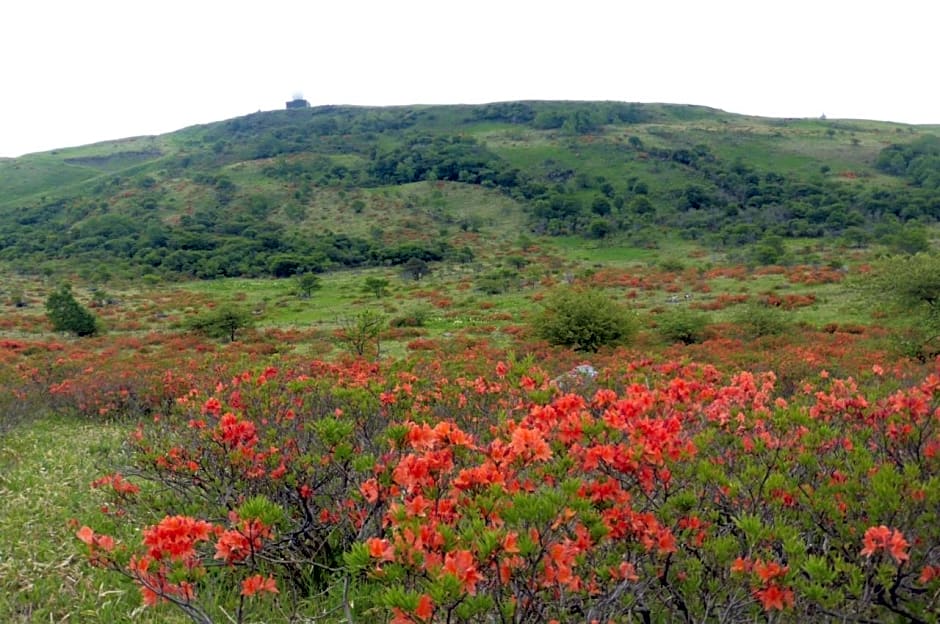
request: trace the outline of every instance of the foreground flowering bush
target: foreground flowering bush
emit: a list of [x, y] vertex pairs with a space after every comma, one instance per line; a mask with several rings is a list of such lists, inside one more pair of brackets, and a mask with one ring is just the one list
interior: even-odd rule
[[149, 606], [171, 602], [197, 622], [213, 622], [212, 618], [196, 600], [196, 588], [207, 576], [208, 547], [215, 545], [212, 560], [219, 560], [233, 572], [238, 565], [250, 572], [227, 573], [229, 583], [235, 577], [240, 577], [240, 601], [235, 611], [238, 621], [245, 615], [245, 599], [260, 593], [278, 593], [275, 579], [256, 573], [259, 566], [257, 557], [266, 539], [271, 537], [271, 529], [265, 522], [256, 518], [243, 518], [233, 511], [229, 528], [187, 516], [166, 516], [158, 523], [143, 530], [143, 552], [128, 553], [128, 548], [118, 547], [112, 537], [95, 533], [90, 527], [84, 526], [76, 532], [76, 537], [86, 544], [92, 565], [112, 568], [133, 580], [139, 587], [143, 602]]
[[825, 375], [781, 396], [773, 372], [724, 374], [711, 365], [636, 360], [576, 384], [556, 382], [531, 363], [498, 362], [489, 374], [460, 376], [475, 364], [427, 362], [385, 369], [372, 364], [313, 364], [245, 373], [208, 388], [193, 388], [135, 431], [128, 469], [96, 483], [109, 497], [107, 524], [140, 523], [141, 543], [124, 543], [85, 526], [76, 533], [93, 562], [131, 577], [150, 606], [170, 602], [199, 622], [315, 616], [328, 621], [456, 622], [635, 621], [752, 621], [759, 618], [936, 621], [940, 603], [940, 378], [936, 373], [900, 389], [889, 388], [880, 369], [866, 378], [867, 387]]

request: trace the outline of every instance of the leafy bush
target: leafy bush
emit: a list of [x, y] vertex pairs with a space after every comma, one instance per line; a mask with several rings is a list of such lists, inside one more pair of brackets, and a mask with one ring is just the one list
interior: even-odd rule
[[520, 279], [519, 273], [515, 270], [507, 268], [502, 268], [490, 272], [480, 276], [476, 280], [476, 289], [486, 294], [492, 295], [505, 293], [517, 287]]
[[622, 344], [634, 334], [636, 329], [635, 318], [626, 308], [614, 301], [602, 291], [585, 289], [564, 288], [554, 292], [546, 298], [544, 311], [534, 319], [534, 327], [536, 335], [556, 345], [560, 345], [586, 351], [596, 351], [602, 346]]
[[388, 293], [389, 280], [381, 277], [371, 276], [365, 279], [363, 286], [363, 291], [374, 295], [377, 299], [386, 296]]
[[424, 327], [430, 316], [430, 310], [426, 307], [416, 306], [397, 316], [390, 319], [389, 324], [392, 328], [411, 327]]
[[412, 257], [401, 266], [401, 274], [403, 279], [418, 281], [432, 272], [427, 262], [417, 257]]
[[307, 299], [311, 297], [314, 292], [322, 288], [322, 284], [320, 279], [316, 274], [307, 272], [308, 273], [302, 273], [295, 276], [296, 287], [298, 292], [302, 298]]
[[685, 264], [680, 260], [676, 258], [664, 258], [659, 263], [659, 268], [666, 272], [675, 273], [682, 272], [685, 268]]
[[359, 357], [365, 356], [367, 350], [374, 341], [377, 358], [380, 352], [380, 335], [384, 328], [386, 321], [384, 315], [372, 310], [364, 310], [355, 316], [340, 320], [341, 328], [337, 334], [338, 340], [342, 343], [354, 354]]
[[742, 306], [734, 315], [734, 320], [743, 330], [747, 337], [754, 338], [783, 334], [789, 325], [784, 312], [777, 308], [758, 303], [752, 303]]
[[656, 317], [657, 331], [667, 340], [673, 343], [680, 342], [684, 344], [693, 344], [702, 341], [705, 336], [705, 330], [710, 318], [706, 314], [685, 308], [675, 308]]
[[896, 348], [905, 355], [925, 361], [940, 351], [940, 254], [919, 253], [911, 256], [898, 256], [886, 259], [874, 266], [871, 273], [857, 278], [853, 285], [867, 300], [871, 306], [887, 308], [897, 318], [907, 325], [896, 340]]
[[55, 330], [73, 333], [80, 337], [91, 336], [98, 332], [98, 327], [94, 315], [78, 302], [72, 294], [70, 286], [64, 284], [56, 291], [50, 294], [45, 303], [46, 313]]

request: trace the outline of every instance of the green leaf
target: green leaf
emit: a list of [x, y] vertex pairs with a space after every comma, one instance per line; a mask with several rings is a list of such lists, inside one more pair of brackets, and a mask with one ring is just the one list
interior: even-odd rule
[[493, 598], [487, 594], [467, 595], [457, 607], [455, 611], [456, 615], [460, 618], [467, 621], [480, 621], [484, 619], [485, 614], [490, 612], [494, 604]]
[[358, 542], [353, 545], [349, 551], [343, 554], [343, 559], [345, 564], [351, 571], [356, 572], [371, 566], [371, 557], [368, 548], [365, 543]]
[[361, 455], [356, 455], [352, 462], [352, 468], [358, 472], [363, 472], [371, 470], [375, 465], [376, 461], [374, 455], [370, 454], [359, 454]]
[[743, 514], [734, 520], [735, 524], [738, 528], [745, 536], [750, 546], [756, 545], [763, 537], [766, 531], [761, 520], [758, 516], [750, 514]]
[[409, 612], [413, 612], [417, 608], [420, 595], [416, 593], [410, 592], [401, 587], [391, 586], [386, 589], [381, 598], [382, 604], [389, 608], [398, 608]]
[[804, 562], [802, 568], [812, 581], [817, 583], [828, 584], [833, 582], [837, 576], [836, 572], [825, 557], [817, 555], [809, 555]]
[[501, 543], [501, 536], [499, 532], [492, 530], [484, 530], [475, 541], [479, 552], [479, 557], [482, 561], [488, 559], [489, 557]]
[[721, 535], [710, 539], [705, 542], [705, 548], [713, 553], [719, 563], [724, 567], [729, 567], [733, 559], [739, 555], [740, 544], [737, 538], [733, 535]]
[[334, 451], [334, 456], [337, 461], [343, 462], [353, 457], [353, 447], [349, 443], [343, 442], [336, 445]]
[[394, 448], [401, 449], [405, 447], [405, 442], [410, 429], [406, 426], [402, 425], [390, 425], [385, 431], [386, 437], [391, 441]]
[[276, 526], [284, 520], [284, 513], [282, 508], [262, 495], [257, 495], [250, 498], [237, 508], [236, 511], [240, 518], [248, 520], [257, 520], [269, 526]]
[[314, 422], [313, 427], [314, 431], [326, 446], [332, 447], [346, 441], [351, 437], [354, 430], [354, 423], [347, 420], [343, 420], [333, 417], [325, 417]]
[[455, 601], [459, 599], [463, 593], [462, 583], [454, 574], [446, 573], [437, 577], [428, 587], [428, 593], [436, 604], [447, 604]]
[[905, 490], [902, 478], [892, 464], [883, 464], [871, 478], [869, 489], [868, 505], [872, 525], [887, 521], [897, 510], [902, 508], [901, 499], [901, 493]]

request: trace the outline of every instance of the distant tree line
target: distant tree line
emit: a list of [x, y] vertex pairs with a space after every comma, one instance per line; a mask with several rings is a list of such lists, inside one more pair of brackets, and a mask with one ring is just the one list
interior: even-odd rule
[[[54, 227], [58, 223], [66, 222], [75, 205], [63, 202], [24, 211], [18, 222], [0, 234], [0, 258], [24, 267], [49, 260], [80, 259], [87, 262], [130, 267], [148, 273], [209, 279], [218, 277], [257, 276], [289, 277], [296, 274], [342, 268], [404, 265], [413, 258], [428, 262], [451, 260], [465, 262], [474, 259], [470, 248], [455, 248], [445, 240], [437, 238], [386, 244], [377, 240], [326, 231], [311, 235], [268, 220], [266, 212], [255, 215], [227, 209], [221, 204], [200, 209], [182, 217], [177, 225], [168, 225], [154, 215], [137, 219], [132, 216], [108, 213], [90, 216], [73, 227]], [[36, 218], [34, 211], [43, 215], [45, 219]]]

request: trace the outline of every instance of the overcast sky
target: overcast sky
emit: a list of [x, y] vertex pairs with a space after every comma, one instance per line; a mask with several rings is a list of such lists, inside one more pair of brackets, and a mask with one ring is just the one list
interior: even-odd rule
[[912, 123], [940, 123], [940, 86], [937, 82], [939, 3], [934, 0], [854, 1], [830, 0], [573, 0], [565, 2], [517, 0], [329, 0], [260, 0], [256, 2], [200, 0], [3, 0], [0, 6], [0, 157], [131, 136], [159, 133], [263, 110], [278, 109], [297, 91], [313, 104], [353, 104], [474, 103], [523, 99], [611, 100], [700, 104], [735, 112], [766, 116], [880, 119]]

